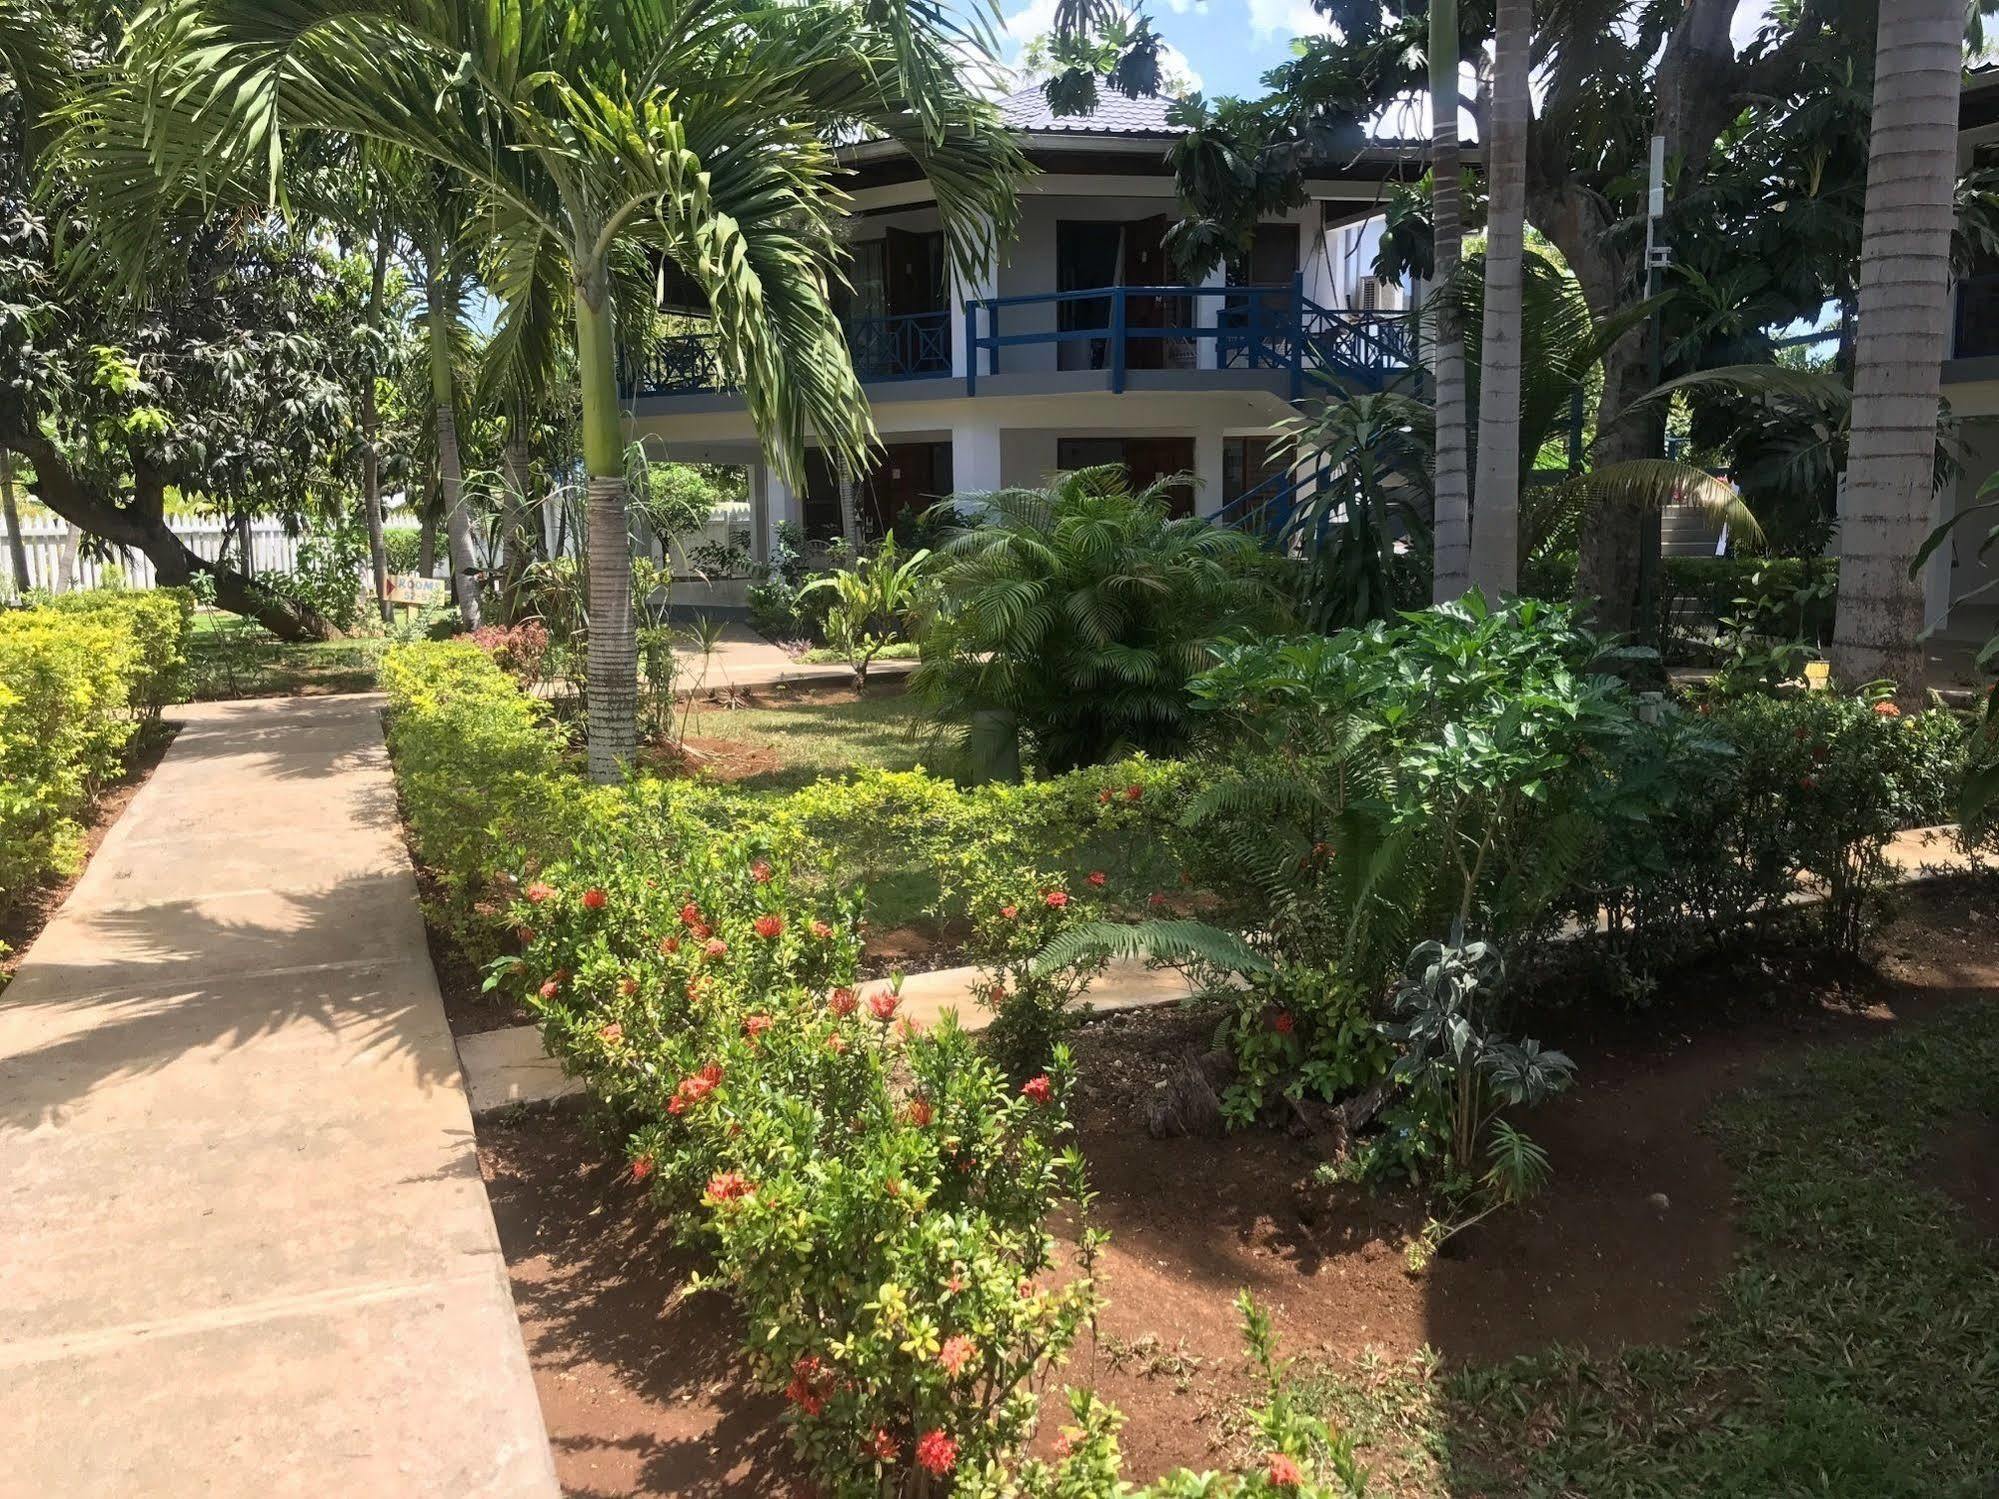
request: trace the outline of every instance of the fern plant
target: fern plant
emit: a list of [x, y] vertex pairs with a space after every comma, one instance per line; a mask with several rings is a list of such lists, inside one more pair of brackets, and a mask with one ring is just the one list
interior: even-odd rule
[[1285, 610], [1268, 555], [1249, 537], [1199, 520], [1170, 518], [1168, 493], [1180, 480], [1166, 479], [1134, 493], [1121, 467], [1106, 466], [1059, 474], [1045, 490], [1011, 489], [950, 501], [953, 512], [974, 511], [979, 523], [956, 526], [940, 541], [933, 566], [939, 601], [922, 634], [922, 660], [911, 684], [941, 718], [959, 725], [970, 763], [983, 778], [1016, 779], [1024, 762], [1054, 773], [1136, 752], [1165, 756], [1184, 749], [1190, 729], [1189, 680], [1210, 665], [1229, 635], [1281, 625]]

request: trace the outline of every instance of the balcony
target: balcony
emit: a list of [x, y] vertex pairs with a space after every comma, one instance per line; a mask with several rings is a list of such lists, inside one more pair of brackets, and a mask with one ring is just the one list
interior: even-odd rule
[[[843, 326], [856, 373], [865, 384], [949, 376], [952, 366], [949, 312], [941, 311], [847, 321]], [[627, 397], [711, 393], [728, 388], [722, 378], [717, 336], [711, 333], [692, 333], [661, 338], [642, 367], [624, 372], [620, 382]]]
[[[1261, 371], [1292, 401], [1305, 395], [1308, 378], [1331, 378], [1377, 391], [1417, 367], [1414, 321], [1408, 313], [1329, 309], [1305, 297], [1300, 277], [1288, 285], [1222, 286], [1125, 286], [981, 299], [963, 304], [960, 334], [964, 356], [964, 395], [977, 396], [980, 381], [1005, 374], [1102, 371], [1112, 392], [1123, 393], [1133, 371]], [[845, 331], [858, 376], [867, 384], [951, 377], [955, 363], [949, 313], [939, 311], [849, 322]], [[642, 367], [623, 380], [627, 395], [662, 397], [724, 390], [713, 334], [688, 334], [660, 340]]]
[[1289, 285], [1215, 286], [1125, 286], [983, 300], [965, 306], [965, 343], [968, 350], [967, 394], [976, 394], [978, 379], [1006, 369], [1006, 350], [1048, 345], [1080, 345], [1080, 355], [1061, 367], [1106, 370], [1114, 393], [1125, 391], [1131, 371], [1170, 369], [1261, 370], [1278, 374], [1294, 400], [1303, 395], [1307, 375], [1332, 376], [1376, 391], [1416, 366], [1413, 322], [1407, 314], [1325, 308], [1304, 295], [1300, 278]]

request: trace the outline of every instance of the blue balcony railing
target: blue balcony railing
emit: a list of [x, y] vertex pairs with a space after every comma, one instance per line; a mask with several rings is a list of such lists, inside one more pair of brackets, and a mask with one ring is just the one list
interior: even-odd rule
[[[1094, 369], [1108, 372], [1112, 390], [1122, 392], [1132, 369], [1268, 370], [1282, 377], [1294, 400], [1304, 394], [1307, 376], [1331, 376], [1374, 390], [1416, 367], [1413, 323], [1408, 314], [1328, 309], [1307, 298], [1300, 277], [1288, 285], [1219, 287], [1129, 286], [981, 299], [964, 304], [962, 336], [967, 355], [965, 394], [976, 395], [979, 378], [1026, 369]], [[932, 312], [850, 321], [845, 330], [857, 374], [867, 384], [950, 376], [954, 363], [949, 312]], [[694, 332], [660, 339], [621, 381], [627, 395], [667, 395], [724, 390], [716, 336]], [[1052, 351], [1053, 358], [1022, 358], [1016, 351], [1033, 348]]]
[[[940, 377], [951, 373], [950, 313], [938, 311], [848, 321], [843, 326], [857, 375], [868, 383]], [[715, 334], [694, 333], [669, 336], [656, 342], [642, 366], [626, 372], [621, 382], [628, 395], [656, 395], [713, 392], [725, 389]]]
[[1303, 395], [1307, 374], [1333, 375], [1375, 390], [1415, 366], [1413, 326], [1408, 314], [1327, 309], [1304, 295], [1301, 277], [1286, 286], [1125, 286], [977, 300], [964, 306], [968, 394], [976, 394], [978, 378], [1006, 371], [1014, 358], [1005, 351], [1045, 346], [1082, 345], [1078, 367], [1107, 370], [1113, 392], [1123, 392], [1132, 369], [1193, 368], [1272, 370], [1287, 376], [1293, 399]]

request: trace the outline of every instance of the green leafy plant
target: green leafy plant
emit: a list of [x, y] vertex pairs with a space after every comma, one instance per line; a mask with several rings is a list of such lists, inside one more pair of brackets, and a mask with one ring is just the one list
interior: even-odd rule
[[869, 668], [881, 651], [902, 639], [907, 623], [928, 605], [930, 591], [924, 567], [932, 554], [922, 549], [905, 558], [899, 556], [895, 539], [890, 535], [874, 554], [858, 559], [853, 566], [815, 578], [798, 590], [795, 600], [802, 602], [821, 592], [830, 592], [835, 600], [825, 616], [828, 642], [845, 656], [854, 673], [856, 686], [865, 686]]
[[923, 658], [911, 685], [938, 715], [961, 727], [969, 760], [982, 776], [1017, 780], [1023, 763], [1054, 773], [1140, 751], [1163, 755], [1185, 746], [1191, 728], [1188, 684], [1232, 632], [1270, 626], [1284, 617], [1267, 556], [1250, 537], [1196, 520], [1170, 519], [1167, 480], [1134, 494], [1122, 468], [1100, 467], [1059, 475], [1047, 490], [1012, 489], [950, 502], [979, 509], [982, 523], [953, 530], [934, 555], [939, 601], [922, 634]]

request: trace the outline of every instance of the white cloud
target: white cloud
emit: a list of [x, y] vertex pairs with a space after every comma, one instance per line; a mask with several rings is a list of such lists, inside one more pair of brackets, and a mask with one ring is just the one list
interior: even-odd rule
[[1335, 29], [1327, 18], [1318, 14], [1307, 0], [1246, 0], [1252, 32], [1257, 39], [1306, 35], [1333, 34]]
[[1058, 0], [1031, 0], [1022, 10], [1005, 16], [1002, 31], [1003, 48], [1010, 56], [1032, 39], [1053, 29]]
[[1768, 21], [1770, 8], [1769, 0], [1750, 0], [1739, 5], [1731, 25], [1731, 40], [1738, 50], [1745, 46]]
[[1158, 59], [1162, 75], [1191, 92], [1202, 92], [1206, 88], [1201, 74], [1195, 69], [1184, 53], [1170, 43], [1161, 43]]

